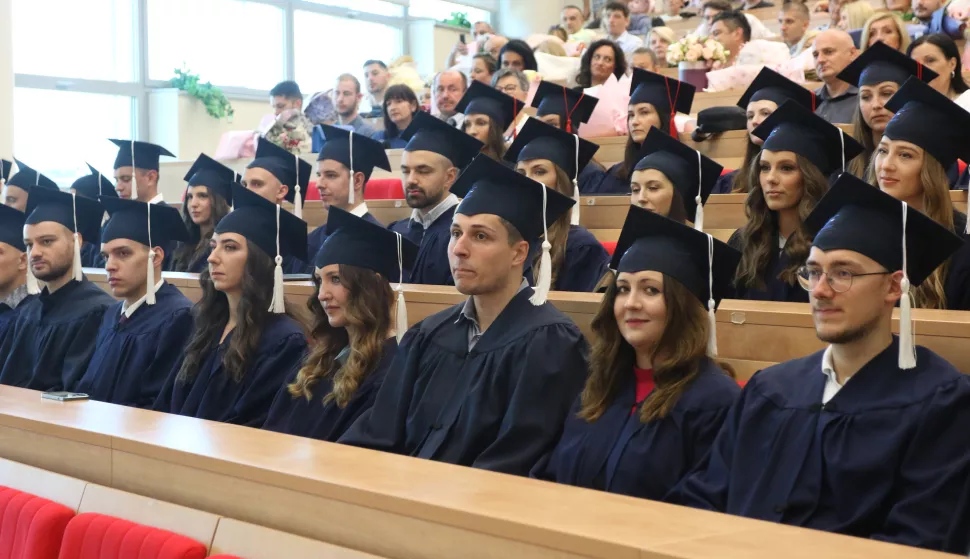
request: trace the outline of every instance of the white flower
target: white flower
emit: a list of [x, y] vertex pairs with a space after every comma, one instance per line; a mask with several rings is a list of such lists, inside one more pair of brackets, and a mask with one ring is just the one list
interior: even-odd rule
[[692, 62], [698, 61], [701, 57], [703, 53], [703, 48], [699, 44], [695, 44], [690, 46], [685, 56], [686, 60]]
[[705, 46], [702, 51], [702, 55], [705, 60], [714, 60], [716, 53], [716, 51], [714, 47]]

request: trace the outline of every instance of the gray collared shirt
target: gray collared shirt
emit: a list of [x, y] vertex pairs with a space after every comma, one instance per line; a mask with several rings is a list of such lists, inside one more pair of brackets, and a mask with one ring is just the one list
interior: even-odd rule
[[[455, 323], [457, 325], [466, 322], [468, 330], [468, 350], [472, 351], [482, 337], [483, 333], [480, 328], [477, 318], [477, 314], [474, 303], [473, 298], [469, 297], [464, 305], [458, 318]], [[528, 281], [523, 277], [522, 281], [515, 295], [517, 295], [525, 289], [529, 287]]]
[[422, 225], [425, 231], [440, 217], [446, 212], [459, 204], [459, 200], [457, 196], [453, 194], [449, 194], [435, 207], [423, 215], [418, 209], [412, 210], [411, 221]]
[[6, 304], [11, 309], [16, 309], [19, 304], [28, 296], [26, 283], [19, 286], [5, 298], [0, 303]]
[[829, 94], [826, 86], [824, 85], [814, 92], [818, 98], [819, 102], [815, 112], [820, 117], [832, 124], [847, 124], [852, 123], [858, 103], [858, 88], [850, 85], [848, 89], [842, 94], [837, 97], [832, 98]]

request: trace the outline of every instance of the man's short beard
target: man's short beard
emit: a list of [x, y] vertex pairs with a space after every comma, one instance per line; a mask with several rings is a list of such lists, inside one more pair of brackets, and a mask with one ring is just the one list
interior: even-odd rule
[[874, 331], [881, 317], [877, 317], [855, 328], [847, 329], [824, 337], [817, 329], [817, 335], [820, 340], [826, 343], [839, 345], [852, 343], [861, 340]]
[[35, 274], [35, 277], [42, 282], [49, 283], [53, 282], [62, 278], [72, 271], [71, 269], [73, 262], [69, 262], [60, 266], [55, 266], [52, 262], [50, 271], [41, 275], [42, 274]]

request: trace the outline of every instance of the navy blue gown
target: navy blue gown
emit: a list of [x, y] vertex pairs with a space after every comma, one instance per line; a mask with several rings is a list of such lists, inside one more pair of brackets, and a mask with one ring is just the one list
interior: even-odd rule
[[413, 270], [404, 270], [408, 279], [406, 283], [430, 285], [454, 285], [454, 281], [451, 273], [447, 250], [450, 239], [450, 231], [456, 206], [438, 217], [425, 232], [420, 223], [414, 222], [409, 218], [397, 221], [391, 224], [387, 228], [392, 231], [400, 234], [420, 247], [415, 262]]
[[183, 352], [193, 332], [192, 303], [175, 286], [165, 283], [156, 293], [156, 305], [143, 304], [127, 319], [122, 323], [121, 302], [110, 307], [106, 313], [97, 336], [96, 349], [86, 371], [75, 390], [87, 394], [94, 400], [135, 407], [150, 408], [170, 375], [176, 372]]
[[105, 262], [101, 259], [100, 252], [100, 245], [99, 245], [85, 241], [82, 243], [81, 254], [82, 267], [87, 268], [103, 268]]
[[[315, 262], [315, 256], [319, 251], [328, 236], [326, 223], [312, 230], [308, 236], [308, 254]], [[370, 212], [363, 214], [362, 219], [369, 221], [374, 224], [384, 227]]]
[[918, 348], [916, 369], [898, 369], [898, 339], [894, 338], [890, 346], [859, 370], [827, 404], [821, 405], [826, 378], [822, 371], [822, 352], [767, 368], [753, 376], [726, 417], [706, 463], [685, 478], [667, 497], [671, 502], [774, 522], [933, 549], [943, 549], [963, 487], [970, 473], [970, 379], [929, 349]]
[[[314, 272], [314, 267], [311, 265], [295, 257], [287, 255], [283, 257], [282, 268], [284, 274], [291, 275], [312, 275]], [[275, 258], [274, 254], [271, 258]]]
[[571, 404], [583, 385], [587, 371], [587, 344], [577, 326], [549, 303], [535, 308], [529, 300], [533, 289], [525, 288], [514, 297], [478, 341], [473, 350], [469, 351], [468, 329], [462, 324], [455, 325], [463, 308], [461, 304], [431, 316], [411, 328], [404, 337], [373, 406], [359, 418], [338, 442], [437, 461], [526, 476], [539, 459], [554, 447]]
[[[772, 257], [769, 261], [762, 278], [766, 288], [747, 287], [735, 285], [734, 299], [787, 302], [809, 302], [808, 293], [797, 282], [793, 285], [787, 283], [778, 277], [790, 264], [789, 255], [783, 250], [772, 251]], [[730, 236], [728, 243], [729, 246], [743, 252], [743, 242], [740, 229]], [[772, 246], [778, 246], [777, 235], [772, 241]]]
[[333, 389], [332, 377], [318, 380], [312, 387], [312, 397], [309, 401], [304, 397], [293, 397], [288, 390], [288, 385], [294, 382], [299, 370], [295, 370], [280, 388], [272, 405], [263, 428], [268, 430], [332, 442], [336, 442], [358, 417], [373, 405], [375, 398], [398, 347], [396, 337], [391, 337], [383, 343], [380, 359], [375, 369], [366, 376], [356, 390], [347, 406], [341, 409], [334, 400], [323, 404], [324, 396]]
[[739, 385], [710, 360], [705, 360], [699, 375], [687, 388], [666, 418], [643, 424], [640, 420], [640, 405], [636, 401], [636, 380], [632, 370], [622, 388], [603, 415], [592, 423], [578, 417], [580, 402], [578, 398], [566, 420], [562, 436], [554, 451], [533, 470], [534, 477], [555, 482], [659, 501], [686, 475], [702, 462], [715, 438], [728, 411], [740, 392]]
[[106, 311], [116, 300], [88, 280], [78, 281], [72, 280], [52, 294], [45, 287], [40, 295], [19, 305], [0, 342], [0, 384], [45, 391], [73, 390], [86, 369], [95, 349], [95, 343], [99, 327]]
[[593, 292], [597, 284], [607, 272], [610, 260], [610, 256], [600, 242], [587, 230], [580, 226], [571, 226], [567, 239], [565, 257], [552, 289], [556, 291]]
[[965, 234], [967, 219], [965, 214], [954, 210], [954, 224], [956, 233], [964, 239], [964, 245], [951, 257], [950, 264], [944, 283], [944, 291], [946, 298], [946, 309], [951, 310], [960, 310], [965, 311], [970, 310], [970, 235]]
[[631, 192], [629, 179], [625, 180], [617, 174], [623, 163], [616, 163], [609, 170], [602, 174], [599, 181], [592, 184], [587, 184], [584, 191], [581, 184], [581, 193], [585, 195], [624, 195], [629, 196]]
[[580, 172], [577, 178], [578, 187], [581, 195], [592, 195], [596, 193], [599, 186], [606, 175], [606, 171], [596, 164], [590, 163]]
[[728, 194], [732, 193], [733, 183], [739, 171], [737, 170], [733, 170], [721, 175], [716, 181], [711, 194]]
[[16, 308], [12, 308], [5, 303], [0, 302], [0, 339], [1, 341], [7, 325], [11, 324], [16, 317], [18, 311], [23, 309], [29, 301], [36, 298], [36, 295], [27, 295], [18, 305]]
[[264, 423], [273, 400], [280, 387], [304, 359], [307, 346], [303, 330], [296, 321], [286, 315], [270, 315], [265, 325], [258, 347], [242, 380], [238, 382], [232, 379], [223, 367], [222, 358], [232, 338], [232, 331], [214, 352], [204, 359], [196, 376], [188, 381], [179, 381], [176, 373], [170, 376], [155, 403], [154, 410], [210, 420], [260, 428]]

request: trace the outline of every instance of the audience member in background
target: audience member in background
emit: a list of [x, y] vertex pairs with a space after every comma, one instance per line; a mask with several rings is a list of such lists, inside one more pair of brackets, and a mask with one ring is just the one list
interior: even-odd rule
[[492, 76], [492, 87], [522, 102], [527, 99], [530, 88], [529, 80], [525, 73], [521, 71], [507, 68], [501, 68]]
[[182, 205], [182, 220], [189, 234], [188, 242], [179, 243], [172, 262], [172, 271], [181, 272], [200, 273], [209, 266], [207, 262], [210, 251], [210, 242], [216, 226], [231, 210], [231, 186], [238, 176], [233, 170], [202, 153], [184, 177], [187, 182]]
[[[24, 224], [26, 217], [25, 213], [8, 206], [0, 205], [0, 341], [7, 325], [16, 316], [16, 312], [23, 304], [37, 296], [30, 293], [27, 285], [28, 269], [30, 265], [24, 239]], [[31, 282], [37, 282], [32, 278]]]
[[900, 17], [903, 21], [908, 22], [913, 19], [913, 15], [910, 0], [884, 0], [885, 9], [892, 12]]
[[195, 327], [179, 367], [165, 384], [154, 405], [154, 410], [215, 421], [258, 427], [264, 424], [269, 408], [278, 390], [303, 360], [307, 345], [304, 330], [300, 324], [285, 313], [282, 286], [274, 281], [274, 256], [287, 255], [306, 261], [306, 223], [261, 197], [237, 185], [233, 185], [234, 210], [216, 227], [208, 269], [201, 273], [202, 298], [194, 307]]
[[[708, 0], [701, 5], [701, 22], [692, 34], [702, 37], [710, 35], [710, 31], [714, 18], [721, 12], [733, 10], [732, 4], [727, 0]], [[772, 39], [777, 37], [774, 33], [767, 28], [762, 21], [752, 14], [744, 13], [744, 17], [748, 22], [751, 29], [751, 36], [752, 40], [761, 39]]]
[[659, 501], [704, 459], [740, 389], [727, 372], [730, 368], [713, 360], [710, 340], [716, 336], [706, 308], [716, 306], [729, 292], [739, 254], [718, 240], [709, 241], [708, 235], [636, 208], [630, 208], [612, 264], [618, 275], [610, 275], [605, 294], [592, 323], [594, 337], [586, 386], [568, 414], [558, 446], [531, 473], [536, 478]]
[[797, 272], [807, 258], [810, 246], [810, 239], [802, 227], [804, 220], [827, 191], [832, 173], [845, 169], [845, 164], [862, 151], [862, 145], [794, 100], [787, 100], [752, 133], [763, 140], [763, 147], [748, 170], [752, 186], [745, 203], [745, 214], [750, 217], [745, 225], [731, 236], [728, 244], [742, 252], [742, 259], [735, 278], [736, 299], [798, 302], [807, 302], [807, 293], [798, 285]]
[[625, 54], [617, 44], [607, 39], [602, 39], [593, 43], [581, 57], [580, 69], [576, 79], [578, 87], [585, 89], [599, 86], [606, 82], [612, 73], [618, 80], [627, 72], [627, 64]]
[[962, 75], [961, 54], [955, 42], [946, 35], [938, 33], [919, 36], [906, 50], [907, 55], [936, 73], [938, 77], [928, 83], [935, 89], [950, 99], [955, 99], [968, 90], [968, 86]]
[[667, 23], [681, 21], [684, 19], [680, 14], [685, 4], [685, 0], [659, 0], [662, 10], [660, 17], [663, 22]]
[[[113, 184], [92, 166], [88, 165], [90, 173], [77, 179], [70, 187], [70, 191], [93, 200], [99, 200], [102, 196], [106, 197], [117, 198], [117, 193]], [[82, 267], [88, 268], [103, 267], [103, 262], [100, 257], [101, 250], [100, 239], [85, 240], [82, 245], [81, 258]]]
[[585, 19], [582, 9], [574, 5], [569, 5], [562, 9], [560, 22], [561, 26], [567, 31], [569, 40], [589, 46], [596, 40], [596, 31], [584, 28]]
[[108, 308], [100, 325], [93, 355], [86, 370], [73, 390], [89, 395], [91, 399], [121, 405], [145, 408], [151, 407], [165, 383], [177, 366], [193, 329], [192, 304], [179, 289], [166, 282], [161, 276], [165, 247], [188, 241], [189, 236], [178, 210], [165, 204], [153, 205], [136, 201], [104, 197], [102, 202], [110, 217], [101, 234], [101, 252], [111, 294], [120, 301]]
[[[565, 196], [578, 200], [577, 176], [592, 159], [599, 146], [535, 119], [529, 119], [519, 132], [506, 157], [508, 161], [514, 163], [516, 171]], [[548, 232], [544, 239], [550, 243], [551, 289], [557, 291], [592, 292], [608, 270], [609, 256], [600, 242], [586, 229], [579, 225], [579, 203], [548, 225]], [[532, 258], [533, 283], [538, 286], [542, 250]]]
[[628, 27], [628, 32], [634, 35], [642, 38], [648, 33], [655, 23], [659, 24], [663, 21], [658, 18], [656, 22], [651, 14], [652, 8], [652, 0], [630, 0], [626, 3], [630, 11], [630, 23]]
[[375, 133], [372, 138], [383, 143], [385, 149], [399, 149], [405, 146], [406, 142], [401, 136], [402, 132], [407, 128], [420, 108], [417, 97], [411, 88], [403, 84], [398, 84], [389, 87], [384, 94], [383, 109], [384, 129]]
[[918, 23], [926, 26], [925, 33], [943, 33], [955, 39], [963, 39], [962, 32], [965, 26], [965, 22], [954, 19], [947, 15], [943, 0], [912, 0], [912, 8], [914, 17], [913, 24]]
[[[13, 162], [0, 158], [0, 205], [6, 205], [6, 196], [5, 191], [6, 184], [10, 177], [12, 170]], [[21, 209], [21, 213], [23, 213]]]
[[629, 102], [627, 119], [628, 135], [623, 161], [615, 164], [610, 168], [599, 187], [601, 194], [619, 194], [629, 196], [631, 175], [640, 157], [641, 146], [651, 128], [658, 128], [667, 134], [677, 137], [677, 132], [673, 121], [675, 113], [680, 112], [689, 115], [695, 91], [694, 85], [657, 74], [634, 69], [631, 84], [631, 97]]
[[582, 385], [586, 370], [587, 345], [578, 327], [545, 299], [547, 285], [531, 289], [522, 274], [532, 246], [545, 233], [543, 223], [553, 223], [572, 206], [573, 201], [485, 156], [478, 156], [453, 187], [463, 198], [450, 225], [448, 252], [457, 290], [469, 300], [422, 320], [407, 332], [374, 403], [338, 442], [347, 444], [515, 475], [527, 475], [539, 459], [554, 447], [571, 404]]
[[112, 139], [111, 142], [118, 146], [119, 150], [114, 163], [114, 175], [118, 196], [124, 199], [136, 199], [143, 202], [154, 203], [165, 203], [162, 194], [158, 192], [159, 171], [160, 167], [160, 156], [176, 157], [171, 152], [160, 146], [146, 142]]
[[875, 12], [874, 8], [866, 1], [858, 1], [841, 4], [838, 28], [848, 32], [863, 28], [866, 22]]
[[851, 37], [844, 31], [837, 29], [829, 29], [819, 33], [815, 40], [813, 52], [817, 77], [825, 84], [814, 92], [819, 100], [815, 113], [832, 124], [851, 123], [858, 106], [858, 87], [840, 80], [837, 76], [858, 56], [858, 50], [855, 46]]
[[557, 57], [567, 57], [568, 54], [563, 43], [554, 38], [549, 38], [539, 43], [534, 49], [534, 53], [538, 54], [539, 53]]
[[303, 111], [303, 95], [296, 81], [283, 81], [276, 85], [270, 92], [271, 102], [277, 120], [264, 135], [267, 139], [292, 153], [306, 153], [311, 151], [313, 125]]
[[771, 8], [775, 6], [775, 4], [766, 0], [743, 0], [738, 10], [750, 10], [766, 8]]
[[[959, 246], [959, 239], [912, 208], [906, 208], [849, 174], [843, 174], [805, 224], [814, 237], [806, 266], [797, 272], [800, 287], [808, 292], [817, 336], [828, 345], [825, 350], [761, 370], [747, 383], [714, 442], [707, 460], [666, 498], [671, 502], [752, 518], [900, 544], [964, 553], [948, 545], [947, 534], [967, 527], [952, 525], [968, 472], [967, 434], [970, 429], [970, 379], [930, 350], [913, 346], [912, 337], [898, 338], [892, 334], [894, 307], [907, 293], [908, 284], [918, 285]], [[908, 259], [904, 254], [900, 240], [908, 244]]]
[[[15, 159], [19, 171], [5, 181], [3, 204], [25, 213], [27, 208], [29, 191], [34, 188], [41, 188], [51, 190], [59, 190], [57, 184], [49, 178], [28, 166], [21, 161]], [[9, 175], [10, 161], [0, 160]]]
[[633, 52], [631, 56], [631, 67], [647, 71], [654, 72], [658, 72], [658, 61], [656, 53], [648, 47], [640, 47]]
[[358, 112], [360, 103], [363, 97], [361, 92], [359, 80], [351, 74], [343, 74], [338, 77], [333, 93], [333, 98], [338, 117], [337, 125], [351, 127], [355, 133], [370, 136], [376, 132], [363, 119]]
[[647, 45], [657, 55], [658, 65], [661, 69], [670, 66], [667, 60], [667, 50], [670, 45], [676, 41], [676, 36], [673, 30], [668, 27], [653, 27], [648, 34], [646, 39]]
[[739, 168], [724, 175], [718, 180], [713, 192], [718, 194], [737, 193], [748, 194], [757, 183], [751, 183], [752, 175], [750, 170], [763, 144], [763, 140], [753, 133], [779, 106], [789, 99], [793, 100], [809, 110], [813, 110], [816, 101], [814, 94], [803, 86], [788, 79], [769, 68], [763, 68], [740, 98], [737, 105], [745, 111], [747, 138], [747, 145], [742, 164]]
[[276, 395], [263, 428], [288, 434], [336, 442], [361, 414], [372, 406], [398, 346], [391, 310], [395, 300], [389, 281], [401, 282], [399, 269], [411, 267], [418, 249], [412, 242], [402, 240], [399, 261], [398, 236], [380, 226], [335, 208], [328, 215], [329, 237], [316, 257], [314, 279], [316, 288], [306, 303], [313, 316], [310, 351], [298, 370], [293, 371]]
[[814, 38], [818, 34], [814, 30], [809, 32], [810, 19], [811, 15], [808, 8], [803, 2], [790, 1], [783, 4], [778, 16], [778, 21], [782, 38], [789, 48], [790, 53], [793, 57], [802, 53], [806, 48], [810, 47]]
[[488, 54], [481, 53], [474, 56], [472, 68], [470, 74], [472, 80], [481, 82], [490, 85], [492, 81], [492, 77], [498, 68], [497, 61]]
[[522, 71], [528, 70], [537, 71], [537, 63], [532, 48], [524, 41], [517, 39], [512, 39], [500, 51], [498, 59], [501, 68]]
[[711, 37], [723, 45], [728, 52], [728, 58], [723, 67], [733, 66], [736, 62], [741, 49], [745, 44], [751, 40], [751, 30], [747, 20], [740, 11], [726, 11], [720, 13], [715, 17], [711, 29]]
[[492, 56], [496, 61], [500, 61], [500, 55], [501, 51], [509, 41], [509, 39], [505, 37], [497, 35], [493, 35], [486, 40], [482, 48], [482, 53]]
[[918, 76], [927, 81], [937, 79], [937, 74], [911, 58], [885, 44], [875, 44], [857, 58], [838, 75], [839, 79], [858, 87], [859, 92], [856, 113], [853, 119], [853, 136], [864, 148], [863, 153], [851, 162], [849, 169], [856, 176], [870, 182], [875, 179], [869, 174], [872, 159], [877, 147], [880, 143], [887, 125], [893, 115], [886, 107], [889, 100], [911, 76]]
[[482, 153], [498, 161], [502, 161], [506, 151], [504, 133], [524, 108], [524, 103], [512, 97], [479, 82], [474, 82], [455, 109], [465, 115], [463, 126], [464, 132], [483, 143]]
[[5, 360], [0, 365], [0, 384], [45, 391], [72, 391], [85, 370], [94, 351], [98, 328], [107, 309], [115, 303], [114, 299], [84, 277], [74, 263], [80, 259], [81, 243], [85, 237], [94, 239], [98, 237], [104, 210], [98, 202], [66, 192], [34, 187], [30, 193], [22, 234], [31, 274], [46, 285], [38, 297], [21, 304], [7, 325], [0, 341], [0, 354]]
[[364, 100], [369, 109], [366, 116], [369, 118], [380, 118], [385, 93], [388, 88], [391, 76], [385, 63], [379, 60], [369, 60], [364, 63], [363, 70], [368, 94]]
[[[391, 171], [390, 163], [383, 145], [376, 140], [355, 134], [351, 136], [347, 131], [334, 127], [323, 125], [323, 129], [326, 139], [317, 158], [317, 187], [323, 208], [329, 212], [333, 207], [382, 227], [384, 226], [371, 214], [365, 201], [365, 187], [375, 168]], [[317, 227], [308, 237], [308, 255], [313, 259], [324, 244], [330, 231], [335, 230], [324, 224]]]
[[[569, 42], [569, 36], [565, 29], [559, 25], [555, 25], [550, 27], [548, 31], [548, 35], [556, 38], [563, 43]], [[540, 47], [536, 47], [537, 49]]]
[[[631, 55], [633, 51], [642, 46], [644, 42], [640, 38], [633, 35], [628, 31], [630, 20], [630, 11], [626, 4], [622, 2], [613, 1], [606, 4], [602, 11], [603, 22], [603, 26], [607, 34], [606, 38], [617, 44], [627, 57]], [[675, 2], [679, 2], [682, 0], [670, 0]]]
[[408, 142], [401, 159], [401, 171], [406, 203], [413, 210], [410, 218], [397, 221], [387, 227], [392, 231], [398, 233], [420, 246], [417, 259], [407, 275], [407, 283], [434, 285], [449, 285], [453, 283], [447, 248], [450, 238], [451, 222], [459, 199], [449, 192], [464, 167], [481, 151], [483, 144], [474, 138], [424, 113], [419, 113], [404, 135]]
[[451, 126], [457, 128], [461, 127], [463, 116], [454, 109], [467, 89], [468, 85], [467, 79], [462, 72], [451, 70], [447, 70], [436, 74], [432, 88], [437, 117]]
[[910, 43], [910, 38], [904, 22], [899, 16], [891, 12], [878, 12], [868, 19], [863, 27], [860, 42], [863, 51], [870, 47], [877, 41], [882, 42], [888, 46], [902, 52], [906, 52]]
[[[951, 183], [947, 173], [960, 157], [966, 157], [970, 124], [970, 114], [918, 78], [911, 77], [887, 104], [887, 109], [895, 113], [887, 126], [870, 165], [874, 183], [884, 192], [928, 216], [938, 224], [966, 239], [968, 235], [967, 215], [954, 209], [949, 193]], [[915, 308], [970, 310], [970, 244], [964, 242], [961, 248], [946, 262], [930, 274], [926, 282], [913, 292]], [[926, 240], [920, 237], [921, 248]]]

